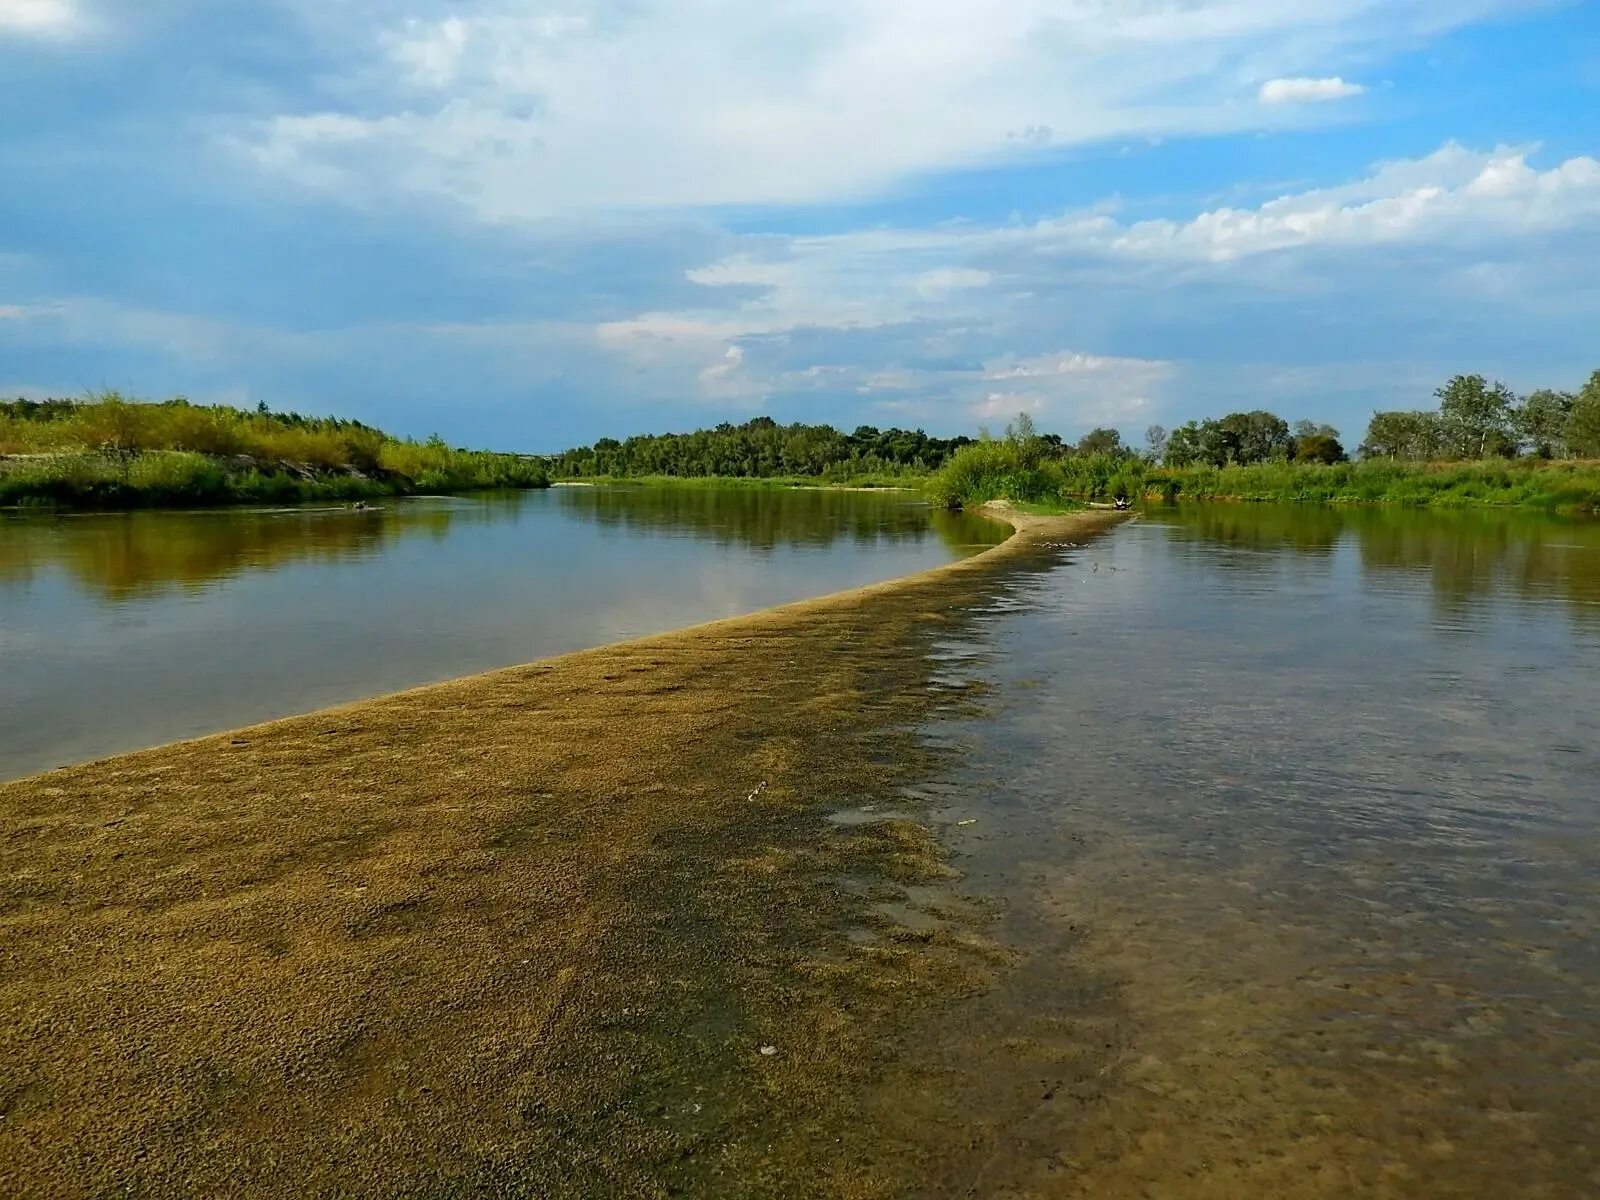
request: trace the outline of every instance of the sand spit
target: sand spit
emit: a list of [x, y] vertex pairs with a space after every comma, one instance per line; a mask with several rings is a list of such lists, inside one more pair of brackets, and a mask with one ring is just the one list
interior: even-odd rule
[[906, 1177], [853, 1118], [853, 1098], [887, 1067], [908, 1016], [984, 985], [1000, 957], [976, 932], [898, 928], [874, 903], [946, 874], [934, 836], [914, 819], [829, 823], [827, 812], [885, 800], [938, 768], [939, 756], [913, 729], [941, 708], [976, 702], [939, 681], [929, 648], [967, 623], [974, 604], [1057, 560], [1060, 544], [1102, 532], [1116, 517], [1095, 513], [1059, 518], [1008, 517], [1019, 533], [996, 549], [901, 581], [0, 784], [0, 1195], [430, 1195], [899, 1194]]

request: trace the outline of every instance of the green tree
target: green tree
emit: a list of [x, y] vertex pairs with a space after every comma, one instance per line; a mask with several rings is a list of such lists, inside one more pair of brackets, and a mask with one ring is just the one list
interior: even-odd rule
[[1229, 414], [1218, 421], [1225, 447], [1224, 458], [1216, 465], [1223, 465], [1228, 462], [1251, 464], [1278, 458], [1287, 458], [1292, 452], [1293, 444], [1287, 422], [1264, 409]]
[[1296, 438], [1294, 461], [1332, 464], [1346, 461], [1348, 457], [1338, 437], [1319, 432]]
[[1516, 398], [1509, 388], [1497, 381], [1491, 385], [1481, 374], [1457, 375], [1434, 393], [1439, 401], [1439, 414], [1448, 437], [1451, 450], [1460, 458], [1484, 458], [1494, 451], [1511, 446], [1511, 417]]
[[1303, 419], [1294, 423], [1292, 434], [1293, 460], [1300, 462], [1336, 463], [1346, 461], [1348, 457], [1340, 440], [1339, 431], [1330, 425]]
[[1219, 422], [1211, 419], [1202, 422], [1190, 421], [1172, 430], [1167, 439], [1164, 460], [1167, 465], [1180, 467], [1202, 463], [1219, 466], [1224, 465], [1229, 461], [1234, 444]]
[[1445, 432], [1439, 414], [1428, 411], [1390, 411], [1375, 413], [1359, 452], [1365, 458], [1381, 457], [1416, 460], [1438, 458], [1445, 450]]
[[1531, 454], [1546, 459], [1564, 456], [1567, 426], [1575, 398], [1572, 394], [1548, 389], [1541, 389], [1527, 395], [1512, 414], [1513, 428]]
[[1219, 420], [1208, 419], [1200, 422], [1198, 429], [1198, 444], [1201, 461], [1220, 467], [1237, 460], [1239, 450], [1238, 431]]
[[1595, 370], [1574, 400], [1565, 429], [1565, 441], [1570, 453], [1583, 458], [1600, 458], [1600, 370]]
[[1146, 458], [1153, 463], [1160, 463], [1166, 455], [1169, 437], [1167, 430], [1161, 424], [1153, 424], [1148, 426], [1145, 434], [1146, 444]]
[[1303, 419], [1295, 422], [1292, 431], [1295, 439], [1317, 436], [1327, 437], [1337, 440], [1340, 436], [1339, 431], [1330, 425]]
[[1120, 431], [1111, 428], [1098, 427], [1083, 436], [1077, 444], [1076, 449], [1079, 454], [1117, 456], [1124, 452]]
[[1014, 450], [1021, 466], [1029, 470], [1035, 469], [1049, 455], [1049, 446], [1038, 433], [1036, 424], [1030, 414], [1021, 411], [1006, 428], [1005, 440]]
[[1190, 465], [1199, 461], [1199, 422], [1190, 421], [1171, 430], [1164, 441], [1163, 450], [1163, 461], [1167, 466], [1180, 467]]

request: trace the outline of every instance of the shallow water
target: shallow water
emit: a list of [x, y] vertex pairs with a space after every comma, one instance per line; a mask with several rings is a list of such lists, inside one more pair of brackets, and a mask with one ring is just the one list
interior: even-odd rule
[[882, 1109], [903, 1111], [919, 1080], [963, 1080], [970, 1119], [931, 1160], [926, 1194], [1147, 1196], [1587, 1196], [1600, 1194], [1600, 947], [1600, 741], [1600, 525], [1524, 515], [1234, 506], [1152, 512], [1024, 580], [994, 603], [972, 640], [944, 647], [952, 671], [992, 685], [985, 713], [937, 721], [927, 735], [963, 753], [934, 791], [970, 897], [1005, 901], [996, 936], [1021, 956], [1002, 983], [912, 1039]]
[[970, 553], [1001, 540], [1005, 527], [983, 519], [935, 512], [906, 494], [805, 491], [557, 488], [550, 491], [390, 501], [363, 512], [340, 507], [0, 517], [0, 779], [715, 618], [902, 575]]

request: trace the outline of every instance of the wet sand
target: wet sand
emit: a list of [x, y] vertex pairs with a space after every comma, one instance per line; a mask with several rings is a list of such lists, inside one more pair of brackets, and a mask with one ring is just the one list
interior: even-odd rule
[[1054, 561], [1050, 544], [1093, 536], [1117, 518], [1096, 512], [1063, 518], [1007, 517], [1019, 532], [1000, 547], [906, 580], [0, 784], [0, 1193], [26, 1196], [247, 1194], [898, 1195], [945, 1129], [891, 1130], [860, 1120], [859, 1099], [894, 1074], [905, 1030], [986, 987], [1008, 956], [983, 937], [981, 912], [930, 925], [897, 921], [883, 904], [949, 875], [938, 840], [916, 814], [841, 824], [829, 812], [880, 805], [936, 772], [943, 752], [916, 734], [919, 723], [972, 697], [940, 679], [930, 647], [1011, 578]]

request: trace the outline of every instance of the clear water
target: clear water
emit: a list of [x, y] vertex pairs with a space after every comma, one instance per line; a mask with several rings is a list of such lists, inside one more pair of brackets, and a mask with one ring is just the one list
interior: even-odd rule
[[0, 517], [0, 779], [441, 679], [741, 613], [917, 571], [998, 542], [1007, 530], [991, 521], [933, 511], [906, 494], [807, 491], [559, 488], [547, 491], [386, 502], [364, 512], [341, 507]]
[[989, 712], [929, 729], [966, 752], [940, 790], [965, 889], [1007, 902], [999, 936], [1023, 956], [1006, 981], [925, 1044], [972, 1047], [944, 1078], [1023, 1080], [973, 1103], [1003, 1130], [980, 1163], [958, 1154], [932, 1193], [1125, 1196], [1600, 1196], [1600, 735], [1600, 523], [1498, 513], [1436, 513], [1233, 506], [1157, 511], [1057, 560], [997, 600], [972, 642], [946, 647], [954, 666], [995, 686]]

